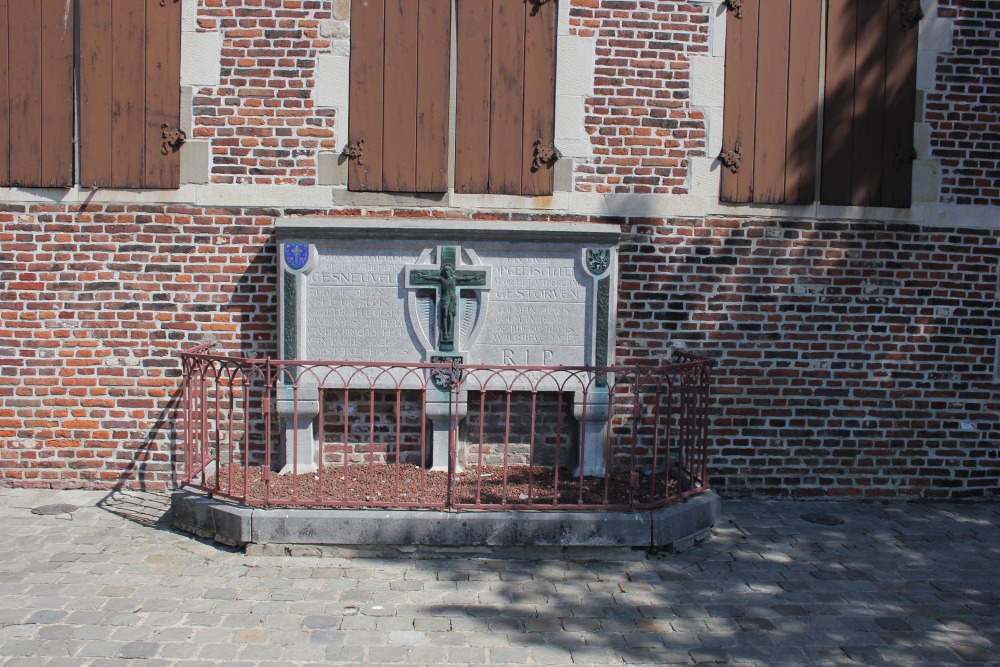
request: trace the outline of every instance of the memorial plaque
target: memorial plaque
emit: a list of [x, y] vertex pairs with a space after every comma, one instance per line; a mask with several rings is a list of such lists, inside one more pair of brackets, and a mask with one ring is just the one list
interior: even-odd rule
[[[617, 226], [573, 223], [401, 222], [393, 220], [285, 219], [276, 224], [281, 261], [279, 269], [279, 333], [282, 358], [290, 360], [365, 362], [383, 364], [422, 362], [505, 366], [605, 366], [613, 364]], [[319, 389], [344, 380], [342, 374], [324, 373], [304, 363], [289, 370], [277, 409], [285, 421], [286, 460], [314, 462], [318, 446], [313, 423], [319, 407]], [[359, 388], [372, 381], [375, 387], [412, 389], [428, 387], [425, 411], [433, 423], [434, 467], [441, 469], [447, 459], [447, 430], [455, 408], [459, 419], [465, 414], [466, 392], [477, 387], [460, 385], [458, 401], [450, 401], [447, 382], [425, 383], [421, 374], [396, 370], [377, 374], [377, 379], [351, 374], [350, 387]], [[582, 420], [586, 403], [587, 421], [581, 429], [581, 444], [592, 452], [586, 457], [595, 470], [602, 468], [607, 376], [594, 372], [591, 394], [574, 398], [574, 414]], [[563, 391], [564, 371], [532, 371], [525, 373], [513, 370], [490, 376], [512, 390]]]
[[460, 356], [466, 364], [573, 366], [609, 363], [608, 357], [598, 354], [597, 338], [609, 336], [608, 325], [610, 303], [601, 304], [596, 297], [600, 281], [607, 276], [594, 274], [587, 264], [586, 247], [560, 242], [522, 244], [492, 239], [426, 242], [410, 239], [383, 240], [377, 246], [367, 239], [305, 240], [300, 237], [285, 243], [285, 248], [307, 246], [308, 262], [296, 257], [299, 269], [286, 262], [283, 280], [290, 284], [281, 293], [296, 306], [282, 308], [284, 330], [286, 359], [388, 362], [421, 362], [441, 354]]

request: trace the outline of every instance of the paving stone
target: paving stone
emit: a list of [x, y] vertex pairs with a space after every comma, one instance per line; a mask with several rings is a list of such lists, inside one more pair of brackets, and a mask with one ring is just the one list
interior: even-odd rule
[[698, 648], [690, 650], [689, 654], [694, 662], [699, 663], [724, 663], [729, 662], [730, 658], [728, 652], [722, 649], [710, 648]]
[[119, 653], [119, 657], [127, 659], [146, 659], [154, 657], [160, 648], [159, 644], [148, 642], [135, 641], [125, 644], [121, 649]]
[[324, 644], [343, 645], [346, 641], [348, 635], [347, 632], [337, 630], [333, 631], [322, 630], [310, 633], [309, 638], [309, 642]]
[[771, 620], [764, 618], [753, 618], [743, 617], [737, 619], [737, 622], [744, 631], [770, 631], [776, 629], [775, 625]]
[[998, 660], [998, 652], [994, 650], [976, 646], [957, 645], [950, 647], [964, 660], [970, 662], [994, 662]]

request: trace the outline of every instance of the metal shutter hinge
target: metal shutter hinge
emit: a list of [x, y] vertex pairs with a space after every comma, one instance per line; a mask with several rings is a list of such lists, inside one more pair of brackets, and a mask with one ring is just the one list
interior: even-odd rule
[[733, 151], [729, 151], [723, 150], [718, 156], [723, 165], [729, 168], [734, 174], [739, 172], [741, 168], [742, 151], [741, 150], [741, 143], [737, 141]]
[[364, 165], [363, 157], [364, 145], [364, 139], [360, 139], [354, 144], [349, 144], [343, 149], [342, 154], [346, 156], [349, 159], [356, 159], [358, 165]]
[[542, 166], [552, 166], [556, 161], [562, 157], [560, 152], [552, 145], [543, 146], [543, 140], [540, 138], [533, 143], [533, 157], [531, 169], [532, 172], [538, 171]]
[[917, 159], [917, 150], [913, 147], [906, 148], [901, 142], [896, 144], [892, 163], [895, 170], [899, 170], [906, 164], [911, 163]]
[[900, 15], [901, 29], [904, 33], [917, 25], [925, 16], [918, 1], [915, 8], [911, 7], [912, 0], [899, 0], [898, 9]]
[[171, 129], [166, 123], [161, 125], [162, 138], [161, 153], [167, 155], [178, 150], [182, 144], [186, 142], [186, 133], [182, 130], [178, 128]]
[[725, 0], [725, 3], [729, 11], [735, 11], [735, 16], [738, 20], [743, 18], [743, 0]]
[[531, 16], [535, 16], [540, 10], [541, 6], [551, 1], [552, 0], [526, 0], [532, 4], [532, 8], [530, 14]]

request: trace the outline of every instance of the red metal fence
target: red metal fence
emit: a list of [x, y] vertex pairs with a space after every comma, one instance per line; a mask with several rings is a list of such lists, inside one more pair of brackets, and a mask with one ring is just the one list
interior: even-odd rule
[[202, 345], [182, 353], [184, 384], [179, 428], [183, 439], [184, 485], [253, 507], [298, 506], [393, 508], [633, 510], [659, 507], [707, 488], [708, 401], [712, 362], [678, 351], [674, 363], [655, 366], [609, 367], [543, 367], [284, 361], [215, 355]]

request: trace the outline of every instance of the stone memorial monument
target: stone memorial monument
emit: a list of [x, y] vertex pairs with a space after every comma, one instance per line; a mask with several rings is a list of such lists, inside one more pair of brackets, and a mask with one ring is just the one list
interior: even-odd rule
[[[612, 364], [619, 227], [605, 224], [438, 221], [432, 222], [386, 219], [322, 219], [286, 218], [275, 223], [279, 254], [279, 333], [281, 358], [291, 360], [396, 363], [420, 362], [504, 366], [604, 366]], [[322, 388], [344, 388], [330, 377], [306, 373], [279, 389], [278, 410], [283, 420], [284, 471], [314, 472], [319, 449], [315, 423]], [[574, 396], [574, 413], [581, 422], [581, 446], [585, 451], [585, 475], [603, 475], [608, 396], [606, 378], [598, 376], [588, 397]], [[432, 469], [448, 468], [449, 388], [431, 383], [426, 395], [427, 415], [433, 426]], [[457, 400], [458, 420], [465, 417], [467, 400], [463, 389]], [[556, 391], [559, 376], [556, 371], [540, 389]]]

